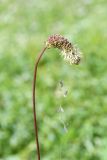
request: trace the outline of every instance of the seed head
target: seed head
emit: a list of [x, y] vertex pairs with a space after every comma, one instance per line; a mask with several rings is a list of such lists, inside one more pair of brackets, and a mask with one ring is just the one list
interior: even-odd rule
[[54, 35], [50, 36], [46, 42], [46, 46], [49, 48], [57, 48], [61, 50], [61, 54], [64, 58], [64, 59], [70, 63], [71, 64], [79, 64], [81, 59], [81, 54], [78, 48], [76, 47], [67, 40], [67, 39], [60, 35]]

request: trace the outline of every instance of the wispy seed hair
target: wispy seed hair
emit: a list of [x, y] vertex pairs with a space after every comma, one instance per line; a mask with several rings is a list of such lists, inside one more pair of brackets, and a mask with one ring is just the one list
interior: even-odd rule
[[53, 48], [51, 47], [56, 48], [57, 48], [61, 50], [61, 54], [64, 58], [66, 61], [67, 61], [71, 64], [76, 64], [76, 65], [80, 63], [81, 57], [81, 53], [77, 47], [70, 43], [67, 39], [60, 35], [56, 35], [58, 34], [50, 36], [46, 42], [46, 44], [48, 48]]

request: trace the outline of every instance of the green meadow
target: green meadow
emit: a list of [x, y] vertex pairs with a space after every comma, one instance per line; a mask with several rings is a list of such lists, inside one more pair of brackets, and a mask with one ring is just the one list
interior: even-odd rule
[[0, 0], [0, 160], [32, 160], [37, 159], [34, 128], [32, 104], [32, 86], [34, 66], [37, 56], [44, 46], [48, 37], [53, 34], [61, 34], [78, 47], [82, 53], [82, 60], [80, 65], [71, 65], [64, 60], [59, 50], [55, 49], [48, 49], [42, 58], [38, 68], [37, 85], [37, 93], [36, 97], [37, 103], [37, 115], [41, 156], [41, 160], [107, 160], [107, 1], [105, 0], [47, 0]]

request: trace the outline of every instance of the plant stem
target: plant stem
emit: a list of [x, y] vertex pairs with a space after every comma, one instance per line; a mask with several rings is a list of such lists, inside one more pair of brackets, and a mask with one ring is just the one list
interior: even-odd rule
[[36, 85], [37, 71], [38, 65], [41, 58], [47, 48], [48, 47], [44, 47], [43, 49], [38, 56], [38, 57], [35, 64], [34, 72], [33, 87], [33, 91], [32, 89], [33, 93], [33, 107], [34, 121], [35, 135], [36, 140], [36, 144], [37, 152], [38, 160], [40, 160], [40, 149], [39, 145], [38, 132], [37, 122], [36, 109], [36, 97], [35, 99], [36, 92], [35, 94], [36, 90]]

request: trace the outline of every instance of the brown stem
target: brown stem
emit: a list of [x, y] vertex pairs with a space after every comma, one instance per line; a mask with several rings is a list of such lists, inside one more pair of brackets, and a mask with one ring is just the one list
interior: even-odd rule
[[42, 56], [47, 48], [48, 47], [44, 47], [42, 51], [40, 53], [36, 61], [34, 71], [33, 87], [33, 106], [34, 120], [34, 124], [35, 132], [36, 142], [37, 152], [38, 160], [40, 160], [40, 149], [39, 145], [38, 132], [37, 122], [36, 109], [36, 104], [35, 106], [36, 102], [35, 96], [35, 92], [36, 88], [35, 90], [36, 84], [37, 70], [39, 62]]

